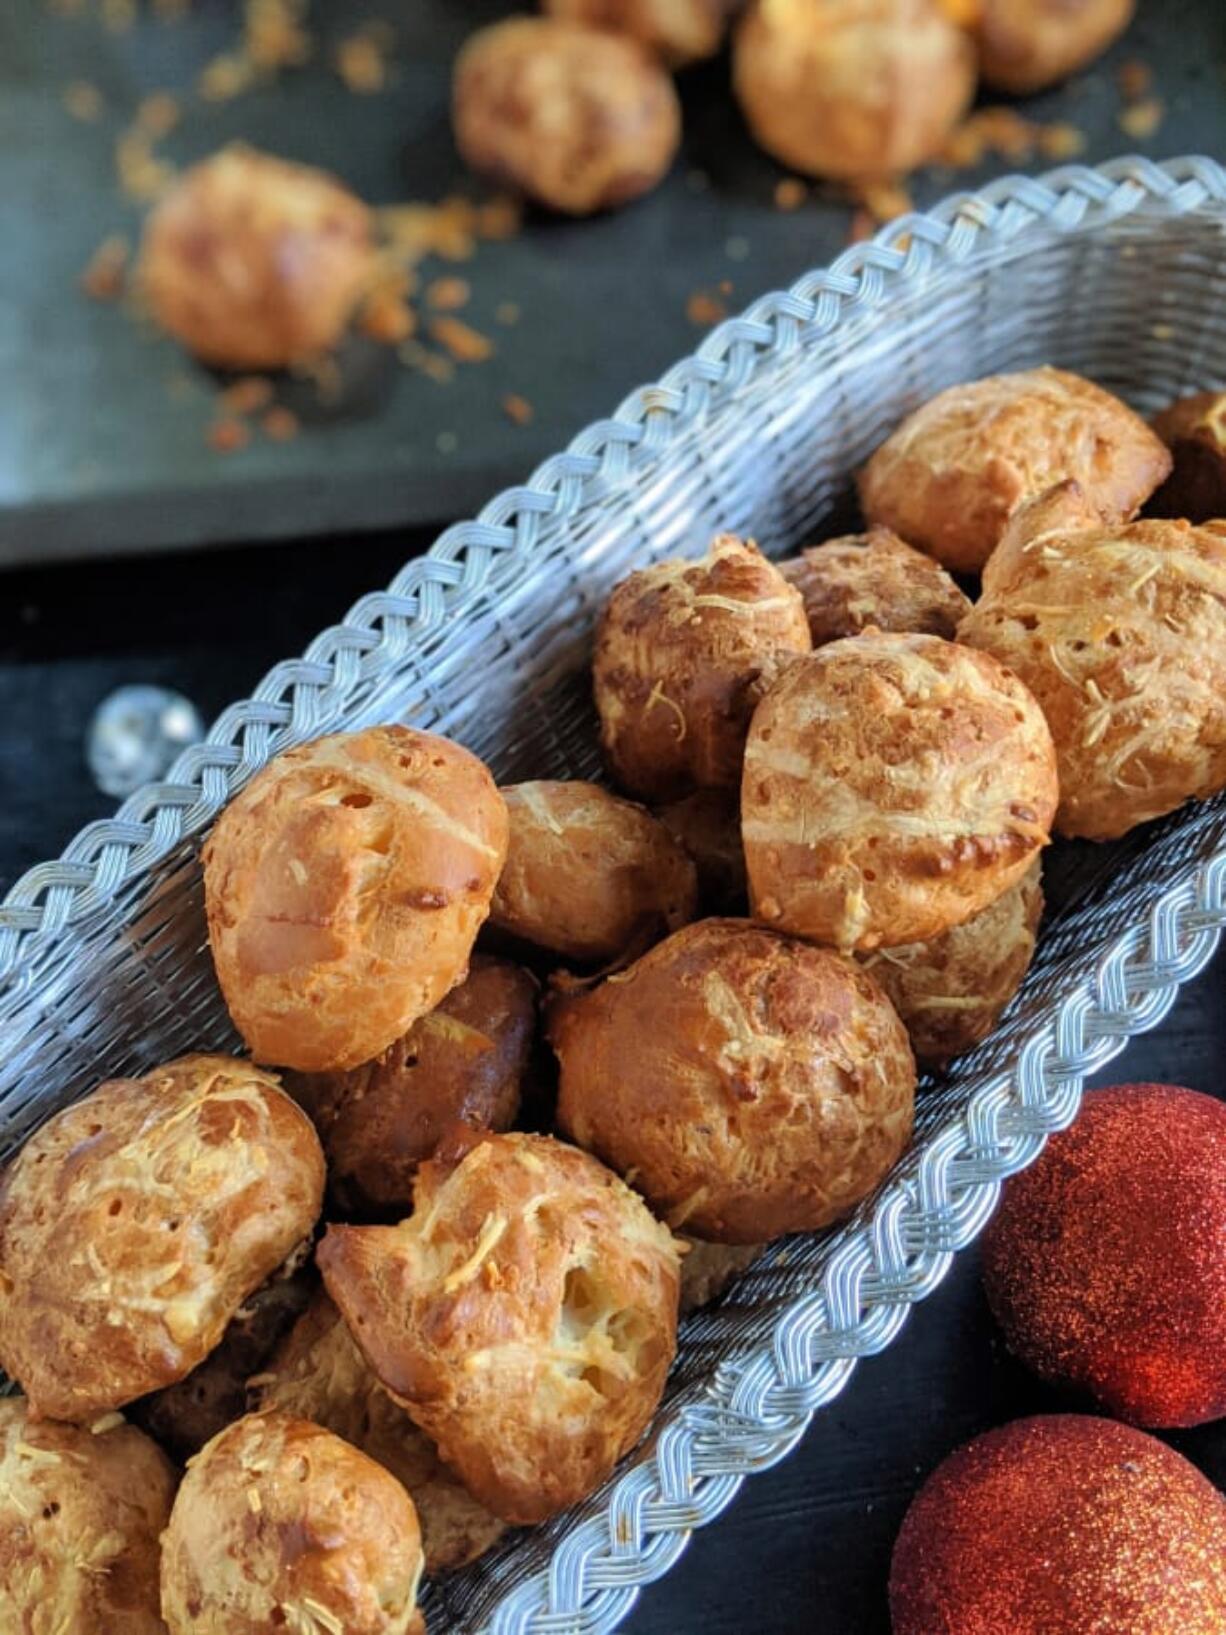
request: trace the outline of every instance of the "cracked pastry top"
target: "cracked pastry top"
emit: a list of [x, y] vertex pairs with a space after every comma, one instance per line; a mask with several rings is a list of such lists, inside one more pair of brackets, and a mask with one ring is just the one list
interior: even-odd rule
[[325, 1283], [381, 1384], [431, 1438], [470, 1491], [495, 1514], [515, 1524], [539, 1521], [577, 1501], [598, 1486], [642, 1434], [657, 1407], [675, 1348], [679, 1287], [679, 1247], [640, 1198], [592, 1156], [549, 1137], [506, 1133], [482, 1138], [454, 1167], [433, 1160], [419, 1170], [413, 1215], [395, 1227], [330, 1227], [317, 1253]]
[[970, 610], [970, 600], [935, 559], [909, 546], [887, 528], [877, 526], [862, 534], [837, 537], [803, 550], [797, 557], [780, 562], [779, 571], [802, 595], [814, 647], [873, 628], [883, 631], [928, 633], [953, 640], [959, 620]]

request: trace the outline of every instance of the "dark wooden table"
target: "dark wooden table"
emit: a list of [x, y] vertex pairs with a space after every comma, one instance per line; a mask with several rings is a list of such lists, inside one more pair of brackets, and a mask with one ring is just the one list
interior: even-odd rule
[[[388, 580], [404, 558], [428, 542], [422, 535], [404, 534], [243, 549], [0, 576], [0, 889], [25, 866], [56, 854], [81, 824], [107, 811], [84, 766], [81, 743], [92, 708], [114, 685], [148, 680], [181, 688], [208, 717], [251, 688], [271, 662], [300, 649], [359, 594]], [[803, 1446], [777, 1470], [752, 1480], [721, 1524], [695, 1540], [679, 1567], [645, 1597], [627, 1627], [632, 1635], [814, 1635], [886, 1635], [885, 1583], [891, 1545], [906, 1504], [924, 1474], [960, 1440], [1018, 1415], [1062, 1406], [1005, 1356], [982, 1300], [973, 1251], [961, 1257], [943, 1289], [914, 1313], [902, 1338], [885, 1355], [864, 1364], [843, 1396], [819, 1416]], [[1166, 1080], [1221, 1094], [1226, 1056], [1226, 1007], [1222, 1002], [1222, 960], [1189, 991], [1164, 1029], [1137, 1043], [1110, 1077]], [[1226, 1487], [1226, 1421], [1169, 1439]]]

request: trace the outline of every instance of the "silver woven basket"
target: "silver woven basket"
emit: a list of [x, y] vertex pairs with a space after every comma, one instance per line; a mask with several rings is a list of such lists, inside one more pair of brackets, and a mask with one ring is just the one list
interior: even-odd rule
[[[610, 585], [634, 566], [660, 555], [697, 552], [720, 529], [752, 534], [777, 555], [809, 538], [846, 495], [849, 474], [903, 414], [952, 381], [1049, 361], [1087, 374], [1147, 411], [1183, 391], [1226, 381], [1226, 174], [1208, 159], [1128, 160], [1009, 179], [906, 219], [715, 330], [699, 350], [469, 522], [450, 529], [432, 549], [219, 718], [205, 744], [182, 755], [167, 782], [145, 788], [15, 885], [0, 913], [0, 1159], [48, 1114], [98, 1081], [196, 1047], [234, 1047], [205, 946], [197, 849], [225, 800], [279, 749], [327, 731], [396, 718], [454, 735], [490, 761], [500, 778], [593, 775], [595, 734], [584, 673], [591, 619]], [[677, 1367], [651, 1443], [580, 1512], [508, 1541], [478, 1566], [428, 1590], [431, 1630], [561, 1635], [609, 1632], [750, 1475], [782, 1459], [863, 1357], [884, 1349], [991, 1213], [1001, 1180], [1035, 1159], [1047, 1135], [1075, 1117], [1084, 1079], [1166, 1014], [1179, 989], [1209, 960], [1226, 917], [1226, 798], [1183, 813], [1112, 849], [1068, 848], [1056, 863], [1077, 885], [1047, 928], [1027, 986], [992, 1040], [923, 1092], [915, 1147], [848, 1226], [769, 1250], [723, 1302], [687, 1321]]]

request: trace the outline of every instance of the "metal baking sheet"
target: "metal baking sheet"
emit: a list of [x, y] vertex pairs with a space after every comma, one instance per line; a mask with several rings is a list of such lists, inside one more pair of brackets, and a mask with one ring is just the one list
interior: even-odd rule
[[[726, 58], [683, 75], [686, 150], [664, 188], [623, 213], [577, 224], [530, 216], [516, 239], [484, 246], [461, 270], [474, 292], [465, 318], [497, 341], [496, 356], [440, 385], [385, 356], [360, 360], [358, 389], [284, 445], [257, 436], [242, 451], [221, 456], [206, 444], [218, 384], [169, 341], [78, 292], [77, 276], [105, 235], [139, 233], [140, 211], [122, 198], [114, 180], [113, 144], [143, 96], [160, 89], [184, 96], [184, 119], [160, 149], [183, 164], [237, 137], [291, 158], [330, 167], [376, 205], [479, 191], [454, 154], [446, 111], [450, 61], [467, 31], [511, 9], [503, 0], [314, 0], [310, 24], [321, 46], [313, 62], [231, 102], [201, 103], [189, 94], [202, 66], [235, 41], [239, 8], [216, 0], [195, 0], [185, 21], [163, 22], [143, 3], [135, 28], [111, 33], [101, 18], [102, 0], [81, 0], [77, 16], [39, 0], [4, 0], [0, 19], [0, 563], [435, 522], [468, 513], [697, 342], [686, 308], [691, 293], [728, 283], [731, 310], [834, 256], [849, 236], [850, 206], [816, 194], [794, 213], [776, 209], [773, 190], [783, 173], [751, 147], [730, 98]], [[1133, 147], [1155, 154], [1226, 151], [1226, 102], [1221, 73], [1226, 14], [1210, 0], [1147, 4], [1127, 38], [1091, 73], [1024, 106], [1028, 116], [1079, 126], [1091, 160]], [[387, 17], [398, 37], [388, 89], [366, 97], [347, 92], [331, 66], [334, 44], [371, 16]], [[1152, 139], [1140, 142], [1121, 131], [1115, 69], [1128, 57], [1150, 64], [1166, 115]], [[972, 172], [925, 171], [912, 186], [917, 204], [1010, 167], [997, 160]], [[107, 111], [95, 124], [72, 119], [62, 103], [65, 86], [81, 79], [99, 88]], [[529, 426], [511, 424], [501, 404], [509, 392], [527, 397], [536, 412]], [[523, 313], [515, 327], [499, 327], [493, 314], [508, 301]]]

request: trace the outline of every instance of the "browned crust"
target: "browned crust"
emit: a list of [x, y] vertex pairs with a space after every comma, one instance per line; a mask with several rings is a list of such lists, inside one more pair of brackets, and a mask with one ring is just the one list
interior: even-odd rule
[[1181, 517], [1197, 524], [1226, 516], [1226, 393], [1206, 392], [1181, 399], [1156, 416], [1151, 425], [1171, 451], [1173, 463], [1171, 475], [1152, 498], [1147, 508], [1151, 515]]
[[802, 594], [814, 649], [834, 640], [863, 633], [869, 627], [883, 631], [926, 633], [953, 640], [958, 624], [972, 606], [969, 599], [936, 560], [912, 548], [887, 528], [875, 527], [863, 534], [842, 536], [805, 549], [800, 555], [779, 564], [781, 573]]
[[998, 541], [1010, 516], [1024, 503], [1066, 478], [1079, 481], [1088, 503], [1107, 521], [1122, 521], [1132, 516], [1170, 471], [1170, 455], [1154, 432], [1121, 401], [1089, 381], [1068, 372], [1046, 367], [952, 386], [909, 416], [873, 455], [858, 478], [865, 518], [890, 528], [955, 571], [979, 572]]
[[968, 37], [948, 20], [935, 0], [763, 0], [753, 0], [734, 33], [734, 90], [756, 141], [782, 163], [809, 174], [851, 181], [896, 177], [931, 159], [969, 104], [975, 90], [974, 51]]
[[506, 810], [488, 771], [474, 755], [447, 739], [394, 724], [325, 737], [280, 754], [239, 793], [218, 819], [203, 854], [206, 909], [215, 967], [232, 1018], [258, 1060], [312, 1072], [358, 1067], [388, 1048], [462, 979], [506, 854]]
[[110, 1081], [35, 1132], [0, 1181], [0, 1363], [25, 1389], [33, 1415], [83, 1422], [184, 1377], [217, 1345], [235, 1312], [312, 1230], [321, 1206], [325, 1164], [314, 1129], [273, 1077], [231, 1057], [189, 1055], [134, 1080]]
[[734, 788], [739, 780], [745, 739], [753, 709], [781, 663], [811, 650], [801, 597], [752, 543], [724, 534], [715, 539], [706, 556], [696, 561], [668, 560], [631, 574], [614, 589], [598, 623], [593, 662], [594, 692], [606, 760], [616, 781], [631, 793], [653, 802], [675, 799], [699, 787]]
[[155, 1444], [115, 1413], [90, 1429], [28, 1419], [23, 1398], [0, 1399], [0, 1628], [22, 1635], [167, 1635], [159, 1611], [159, 1537], [170, 1515], [175, 1488], [174, 1470]]
[[1046, 498], [1015, 521], [1013, 550], [997, 587], [985, 595], [960, 628], [960, 639], [992, 654], [1020, 675], [1043, 707], [1058, 753], [1061, 797], [1055, 825], [1064, 834], [1099, 840], [1115, 838], [1143, 822], [1175, 809], [1187, 799], [1208, 797], [1226, 784], [1226, 521], [1195, 526], [1178, 520], [1144, 520], [1121, 526], [1067, 531], [1041, 526], [1051, 513]]
[[692, 919], [696, 908], [696, 874], [693, 864], [662, 823], [641, 807], [589, 782], [536, 781], [503, 788], [510, 824], [507, 856], [491, 906], [490, 925], [539, 947], [585, 964], [612, 962], [632, 945], [655, 939]]
[[739, 790], [699, 790], [657, 809], [656, 815], [692, 859], [697, 870], [700, 901], [706, 912], [741, 913], [747, 905], [747, 881], [741, 833]]
[[680, 108], [672, 81], [655, 57], [634, 39], [552, 17], [512, 17], [474, 33], [458, 55], [454, 72], [452, 106], [456, 141], [468, 165], [514, 187], [556, 211], [581, 216], [628, 202], [655, 187], [669, 169], [680, 141]]
[[381, 1386], [332, 1301], [322, 1290], [285, 1340], [253, 1390], [254, 1406], [278, 1409], [326, 1427], [388, 1470], [403, 1486], [414, 1502], [421, 1529], [427, 1574], [456, 1570], [481, 1556], [503, 1533], [506, 1526], [474, 1499], [441, 1460], [436, 1446]]
[[710, 919], [676, 933], [625, 972], [557, 1010], [549, 1024], [561, 1069], [558, 1115], [561, 1128], [627, 1177], [671, 1225], [719, 1242], [755, 1244], [790, 1231], [817, 1229], [840, 1217], [876, 1185], [906, 1146], [911, 1128], [915, 1067], [902, 1024], [875, 982], [849, 960], [740, 921]]
[[516, 1116], [536, 1029], [537, 983], [529, 973], [511, 962], [474, 954], [468, 977], [402, 1037], [372, 1061], [345, 1072], [286, 1075], [285, 1084], [316, 1124], [329, 1162], [329, 1192], [339, 1213], [346, 1218], [397, 1218], [409, 1209], [416, 1170], [460, 1124], [477, 1130], [509, 1128]]
[[339, 340], [374, 270], [372, 216], [364, 204], [330, 175], [234, 145], [186, 171], [152, 212], [146, 226], [139, 268], [140, 287], [157, 322], [203, 360], [234, 369], [279, 369], [329, 350]]
[[674, 1350], [678, 1295], [678, 1247], [637, 1196], [587, 1154], [546, 1137], [507, 1133], [485, 1137], [452, 1169], [433, 1161], [419, 1171], [413, 1216], [396, 1227], [330, 1227], [317, 1254], [326, 1285], [381, 1383], [438, 1445], [444, 1459], [482, 1503], [506, 1521], [532, 1523], [569, 1506], [594, 1489], [643, 1433], [658, 1403]]
[[740, 0], [544, 0], [543, 8], [547, 15], [627, 34], [660, 55], [668, 64], [679, 66], [712, 56], [720, 49], [729, 19]]
[[937, 936], [982, 910], [1023, 875], [1046, 843], [1057, 800], [1055, 749], [1039, 705], [1014, 674], [981, 653], [931, 636], [871, 633], [829, 644], [787, 672], [757, 709], [747, 746], [742, 797], [743, 829], [754, 916], [779, 929], [848, 950], [900, 945]]
[[926, 1066], [938, 1066], [986, 1039], [1024, 979], [1034, 953], [1037, 929], [1043, 908], [1040, 862], [1036, 860], [1021, 880], [975, 916], [930, 941], [881, 950], [859, 957], [886, 993], [906, 1026], [917, 1061]]
[[415, 1597], [422, 1570], [420, 1533], [414, 1505], [401, 1485], [382, 1467], [326, 1429], [277, 1411], [245, 1416], [221, 1432], [190, 1462], [164, 1535], [161, 1572], [162, 1611], [171, 1635], [267, 1635], [271, 1629], [341, 1631], [346, 1635], [425, 1635]]
[[1100, 56], [1128, 26], [1136, 9], [1134, 0], [1020, 0], [981, 0], [979, 19], [974, 28], [982, 79], [994, 89], [1016, 95], [1029, 95], [1068, 77]]

